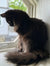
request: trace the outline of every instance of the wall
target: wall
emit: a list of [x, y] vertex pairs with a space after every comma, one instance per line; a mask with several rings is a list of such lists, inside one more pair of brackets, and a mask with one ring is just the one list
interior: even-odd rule
[[48, 51], [50, 51], [49, 47], [50, 49], [50, 0], [39, 0], [37, 4], [37, 10], [36, 15], [37, 13], [36, 17], [42, 19], [46, 24], [47, 22], [48, 31], [49, 41], [48, 39], [47, 47]]

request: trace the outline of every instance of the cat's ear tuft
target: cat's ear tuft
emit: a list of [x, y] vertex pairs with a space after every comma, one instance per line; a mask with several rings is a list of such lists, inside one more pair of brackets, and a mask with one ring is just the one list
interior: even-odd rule
[[4, 13], [2, 14], [0, 14], [1, 17], [6, 17], [6, 14]]

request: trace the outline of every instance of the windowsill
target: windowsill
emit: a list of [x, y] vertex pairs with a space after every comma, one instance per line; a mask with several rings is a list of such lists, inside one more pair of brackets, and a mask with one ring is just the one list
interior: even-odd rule
[[15, 47], [11, 47], [13, 48], [8, 48], [2, 49], [1, 48], [0, 53], [3, 52], [9, 52], [11, 50], [15, 49]]
[[19, 35], [14, 41], [2, 42], [0, 42], [0, 51], [4, 51], [11, 48], [17, 47], [18, 39]]

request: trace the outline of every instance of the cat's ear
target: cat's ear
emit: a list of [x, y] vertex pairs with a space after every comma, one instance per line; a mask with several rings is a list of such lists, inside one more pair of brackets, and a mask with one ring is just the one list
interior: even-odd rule
[[0, 14], [1, 17], [6, 17], [6, 13], [2, 13], [4, 14]]

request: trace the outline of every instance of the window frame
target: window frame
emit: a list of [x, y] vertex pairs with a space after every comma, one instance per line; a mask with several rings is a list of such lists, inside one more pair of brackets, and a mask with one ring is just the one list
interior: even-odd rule
[[28, 1], [24, 0], [23, 1], [28, 8], [28, 13], [30, 17], [36, 17], [36, 11], [37, 1], [35, 0], [26, 0]]

